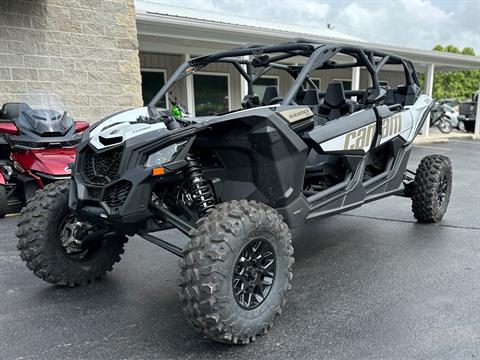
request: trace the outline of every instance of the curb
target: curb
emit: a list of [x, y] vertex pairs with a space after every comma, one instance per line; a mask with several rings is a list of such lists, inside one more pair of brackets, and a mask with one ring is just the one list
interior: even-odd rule
[[447, 143], [449, 142], [449, 138], [434, 138], [418, 139], [418, 138], [413, 141], [414, 146], [415, 145], [423, 144], [442, 143]]

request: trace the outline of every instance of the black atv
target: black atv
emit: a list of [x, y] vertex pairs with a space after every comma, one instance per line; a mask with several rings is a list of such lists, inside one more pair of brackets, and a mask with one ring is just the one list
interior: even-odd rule
[[[51, 283], [72, 286], [87, 283], [105, 275], [119, 259], [128, 236], [138, 235], [181, 258], [179, 296], [188, 319], [212, 339], [227, 343], [249, 343], [272, 327], [275, 316], [281, 312], [292, 277], [293, 251], [289, 229], [303, 225], [310, 219], [332, 215], [390, 195], [412, 197], [414, 217], [421, 222], [433, 223], [441, 220], [447, 209], [452, 185], [452, 168], [448, 158], [438, 155], [428, 156], [421, 161], [416, 173], [406, 170], [413, 140], [423, 126], [433, 103], [431, 98], [422, 94], [414, 68], [410, 61], [389, 53], [343, 45], [326, 45], [300, 40], [272, 46], [248, 46], [189, 60], [180, 66], [147, 107], [127, 111], [105, 118], [84, 133], [70, 181], [45, 187], [23, 210], [17, 233], [21, 257], [39, 278]], [[170, 111], [155, 106], [181, 80], [215, 62], [230, 64], [248, 84], [248, 93], [243, 100], [241, 109], [205, 117], [188, 117], [176, 104]], [[345, 91], [341, 83], [330, 83], [323, 93], [309, 77], [314, 70], [365, 67], [373, 85], [369, 89]], [[287, 94], [278, 94], [276, 87], [267, 88], [262, 100], [253, 92], [253, 82], [274, 70], [286, 72], [293, 80]], [[393, 89], [380, 87], [377, 75], [385, 65], [402, 66], [406, 84]], [[151, 233], [175, 227], [191, 238], [185, 249]], [[301, 65], [287, 65], [287, 58]]]

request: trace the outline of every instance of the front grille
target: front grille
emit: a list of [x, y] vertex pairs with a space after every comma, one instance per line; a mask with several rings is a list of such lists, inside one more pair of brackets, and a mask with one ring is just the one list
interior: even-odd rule
[[123, 180], [117, 183], [110, 186], [106, 188], [103, 198], [106, 204], [110, 207], [117, 207], [121, 206], [125, 202], [130, 191], [132, 187], [132, 185], [129, 181]]
[[101, 193], [101, 189], [94, 188], [90, 188], [88, 191], [91, 198], [93, 199], [100, 200]]
[[87, 180], [94, 184], [105, 185], [112, 182], [117, 178], [120, 164], [122, 158], [123, 150], [122, 148], [118, 148], [97, 154], [91, 149], [87, 149], [83, 157], [84, 165], [83, 170]]

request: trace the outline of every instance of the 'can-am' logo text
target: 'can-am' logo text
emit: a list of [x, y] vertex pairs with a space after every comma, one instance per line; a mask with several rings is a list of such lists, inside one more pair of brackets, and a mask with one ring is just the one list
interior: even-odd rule
[[376, 127], [375, 122], [369, 125], [353, 131], [349, 133], [345, 136], [344, 150], [352, 150], [363, 149], [369, 146], [372, 142]]
[[382, 124], [382, 138], [390, 137], [391, 136], [395, 135], [401, 132], [401, 127], [402, 118], [400, 114], [396, 114], [387, 118], [383, 119]]
[[[355, 150], [364, 149], [370, 146], [374, 136], [376, 127], [376, 122], [366, 126], [348, 133], [345, 137], [344, 150]], [[382, 120], [382, 138], [392, 137], [390, 136], [397, 135], [401, 130], [401, 125], [402, 119], [400, 114], [396, 114]]]

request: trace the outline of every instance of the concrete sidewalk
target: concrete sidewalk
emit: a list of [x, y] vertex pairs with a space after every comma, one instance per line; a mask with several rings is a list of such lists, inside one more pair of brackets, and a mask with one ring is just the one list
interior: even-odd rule
[[446, 143], [449, 142], [449, 139], [466, 139], [477, 140], [480, 138], [472, 133], [468, 133], [463, 131], [453, 130], [451, 133], [445, 134], [441, 132], [435, 127], [431, 127], [429, 130], [429, 136], [425, 137], [422, 135], [417, 136], [415, 140], [414, 139], [414, 144], [442, 143]]

